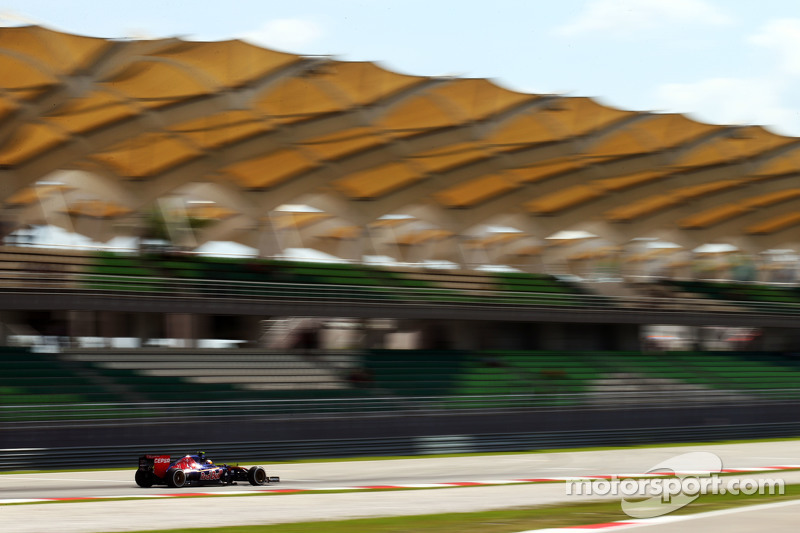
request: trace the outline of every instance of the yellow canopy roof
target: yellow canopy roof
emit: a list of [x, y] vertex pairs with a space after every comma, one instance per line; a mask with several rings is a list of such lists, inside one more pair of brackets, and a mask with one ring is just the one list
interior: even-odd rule
[[[307, 57], [265, 49], [241, 41], [191, 42], [179, 39], [113, 40], [74, 35], [36, 26], [0, 28], [0, 197], [7, 209], [23, 210], [42, 199], [43, 191], [30, 189], [38, 182], [64, 186], [68, 214], [111, 219], [125, 217], [193, 184], [211, 184], [221, 192], [210, 199], [220, 204], [202, 216], [222, 221], [237, 212], [259, 229], [272, 210], [286, 202], [315, 201], [324, 206], [324, 214], [284, 217], [278, 226], [339, 236], [364, 234], [348, 228], [374, 223], [380, 216], [422, 205], [435, 228], [403, 239], [405, 243], [421, 242], [418, 235], [452, 235], [501, 217], [520, 215], [524, 237], [534, 234], [538, 222], [549, 231], [600, 222], [628, 237], [657, 228], [710, 238], [731, 233], [752, 238], [779, 232], [796, 224], [793, 209], [800, 204], [795, 181], [800, 171], [800, 141], [756, 126], [724, 126], [702, 123], [680, 114], [657, 114], [613, 108], [591, 98], [514, 92], [485, 79], [437, 78], [396, 73], [370, 62], [346, 62], [327, 57]], [[58, 181], [59, 172], [90, 173], [94, 178]], [[246, 228], [229, 221], [231, 233]]]

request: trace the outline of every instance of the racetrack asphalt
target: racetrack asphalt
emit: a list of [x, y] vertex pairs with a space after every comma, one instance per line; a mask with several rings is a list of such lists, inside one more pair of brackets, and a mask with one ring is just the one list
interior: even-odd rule
[[[329, 494], [308, 493], [259, 497], [215, 498], [170, 498], [118, 501], [98, 501], [61, 504], [0, 505], [0, 522], [9, 533], [31, 533], [36, 532], [91, 533], [153, 529], [277, 523], [362, 517], [474, 511], [578, 501], [578, 496], [567, 496], [563, 483], [548, 484], [505, 485], [410, 491], [376, 491]], [[693, 451], [708, 451], [721, 456], [725, 468], [800, 465], [800, 441], [762, 443], [482, 456], [318, 463], [292, 463], [265, 465], [269, 474], [282, 476], [282, 483], [275, 488], [316, 490], [370, 486], [461, 482], [487, 482], [519, 479], [643, 473], [662, 461]], [[132, 481], [137, 458], [133, 458], [131, 470], [0, 475], [0, 500], [39, 498], [147, 497], [158, 494], [184, 495], [197, 492], [227, 494], [251, 492], [254, 488], [249, 485], [176, 489], [157, 487], [142, 490]], [[770, 472], [764, 476], [800, 484], [800, 472]]]

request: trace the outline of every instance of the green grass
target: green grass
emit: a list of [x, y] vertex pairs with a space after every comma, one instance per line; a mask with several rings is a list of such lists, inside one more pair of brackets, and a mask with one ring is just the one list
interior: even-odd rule
[[[150, 531], [152, 533], [312, 533], [323, 530], [327, 533], [400, 533], [405, 532], [428, 533], [511, 533], [526, 530], [584, 525], [625, 520], [630, 518], [622, 512], [619, 501], [593, 502], [469, 513], [453, 513], [349, 520], [250, 526], [234, 526], [218, 528], [192, 528]], [[784, 495], [762, 495], [744, 496], [722, 495], [704, 495], [674, 514], [693, 514], [749, 505], [778, 502], [800, 498], [800, 485], [786, 485]]]

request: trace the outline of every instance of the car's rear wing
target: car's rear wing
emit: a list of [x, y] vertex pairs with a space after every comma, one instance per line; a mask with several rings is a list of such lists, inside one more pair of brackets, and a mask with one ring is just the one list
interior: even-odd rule
[[170, 455], [147, 455], [139, 456], [139, 470], [145, 470], [152, 471], [154, 475], [160, 478], [164, 477], [170, 465]]

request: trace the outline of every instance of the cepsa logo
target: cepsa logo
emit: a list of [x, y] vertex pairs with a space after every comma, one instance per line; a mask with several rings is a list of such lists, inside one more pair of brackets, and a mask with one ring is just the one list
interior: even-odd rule
[[215, 470], [211, 471], [205, 471], [201, 472], [200, 480], [219, 480], [220, 478], [220, 471], [218, 470]]
[[170, 461], [168, 457], [159, 457], [155, 458], [154, 464], [169, 464]]

